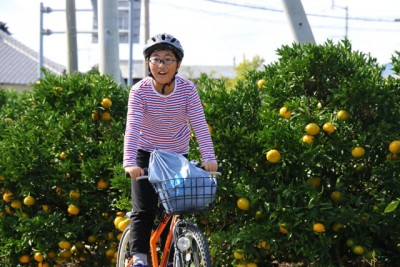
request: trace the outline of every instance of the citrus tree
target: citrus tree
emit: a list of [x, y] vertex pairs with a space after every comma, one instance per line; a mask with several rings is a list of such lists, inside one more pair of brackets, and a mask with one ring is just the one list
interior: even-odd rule
[[[218, 185], [218, 195], [212, 211], [198, 218], [199, 223], [209, 238], [215, 266], [269, 266], [274, 262], [290, 262], [318, 266], [393, 264], [399, 261], [399, 172], [399, 80], [381, 77], [382, 68], [369, 56], [352, 50], [349, 42], [345, 41], [336, 45], [330, 42], [323, 45], [285, 46], [278, 50], [279, 60], [265, 67], [263, 71], [248, 71], [235, 81], [235, 86], [226, 87], [227, 83], [202, 76], [198, 85], [218, 158], [224, 170]], [[113, 82], [111, 78], [94, 73], [55, 76], [48, 73], [34, 84], [34, 91], [22, 93], [0, 91], [0, 194], [0, 266], [63, 266], [74, 264], [81, 266], [113, 266], [118, 236], [129, 222], [123, 214], [131, 208], [129, 179], [124, 178], [122, 166], [122, 149], [128, 91]], [[200, 159], [193, 134], [190, 157]], [[400, 73], [400, 57], [393, 57], [394, 71]]]
[[[335, 44], [329, 41], [322, 45], [300, 45], [284, 46], [277, 50], [280, 59], [266, 66], [263, 71], [250, 71], [232, 88], [226, 88], [225, 82], [212, 80], [204, 76], [198, 82], [208, 121], [213, 130], [212, 134], [219, 162], [224, 168], [224, 175], [219, 179], [218, 200], [203, 222], [209, 236], [216, 266], [270, 266], [274, 263], [286, 262], [317, 266], [367, 266], [379, 263], [391, 266], [400, 261], [400, 227], [398, 223], [399, 211], [397, 207], [400, 191], [400, 120], [400, 81], [392, 77], [384, 78], [381, 74], [383, 70], [371, 56], [352, 50], [350, 42], [346, 41]], [[399, 73], [399, 57], [393, 57], [394, 70]], [[390, 212], [384, 212], [390, 202], [391, 206]]]
[[79, 266], [112, 266], [118, 242], [117, 236], [121, 232], [113, 223], [118, 211], [111, 204], [120, 196], [120, 192], [110, 187], [110, 180], [114, 174], [114, 170], [122, 163], [122, 146], [127, 98], [127, 90], [120, 87], [109, 77], [94, 72], [90, 74], [79, 74], [56, 76], [46, 73], [45, 77], [37, 80], [32, 91], [18, 94], [12, 91], [0, 91], [0, 193], [2, 197], [0, 203], [0, 266], [17, 266], [39, 264], [43, 266], [60, 266], [69, 263], [79, 262]]

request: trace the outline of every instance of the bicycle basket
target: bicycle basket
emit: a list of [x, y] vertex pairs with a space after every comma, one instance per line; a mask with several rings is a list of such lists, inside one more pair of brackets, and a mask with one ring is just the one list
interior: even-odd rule
[[202, 210], [208, 206], [215, 198], [217, 182], [215, 177], [203, 177], [185, 178], [180, 177], [176, 178], [172, 178], [160, 181], [152, 184], [158, 195], [163, 206], [168, 214], [184, 213], [198, 211]]

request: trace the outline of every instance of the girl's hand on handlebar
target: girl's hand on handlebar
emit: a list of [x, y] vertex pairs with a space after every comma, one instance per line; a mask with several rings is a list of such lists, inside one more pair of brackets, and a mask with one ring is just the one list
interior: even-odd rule
[[205, 170], [205, 171], [210, 172], [214, 172], [218, 171], [218, 165], [216, 161], [206, 161], [208, 162], [203, 162], [203, 164], [202, 164]]
[[125, 167], [125, 172], [130, 174], [131, 179], [136, 179], [137, 177], [144, 176], [144, 171], [141, 167], [137, 166], [127, 166], [129, 167]]

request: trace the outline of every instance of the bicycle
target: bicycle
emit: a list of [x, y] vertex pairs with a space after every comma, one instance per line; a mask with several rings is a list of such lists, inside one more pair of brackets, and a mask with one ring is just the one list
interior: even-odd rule
[[[150, 253], [149, 266], [156, 267], [165, 267], [167, 266], [171, 250], [173, 249], [173, 266], [178, 267], [211, 267], [211, 257], [207, 240], [203, 233], [191, 218], [195, 214], [204, 210], [208, 204], [214, 200], [216, 188], [216, 177], [220, 175], [220, 172], [211, 172], [209, 177], [199, 177], [185, 178], [184, 183], [181, 178], [171, 178], [167, 180], [152, 184], [159, 197], [159, 201], [164, 207], [160, 221], [151, 235], [150, 244]], [[132, 264], [129, 253], [129, 245], [130, 229], [128, 225], [122, 234], [119, 244], [117, 256], [117, 267], [126, 267]], [[170, 228], [163, 247], [161, 247], [160, 238], [168, 223], [170, 223]], [[148, 179], [148, 176], [143, 176], [136, 179]], [[214, 183], [210, 183], [208, 179], [214, 179]]]

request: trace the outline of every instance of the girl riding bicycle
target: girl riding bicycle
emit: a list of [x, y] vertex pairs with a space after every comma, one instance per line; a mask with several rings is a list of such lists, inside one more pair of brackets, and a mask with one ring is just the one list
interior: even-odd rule
[[149, 244], [151, 232], [158, 207], [158, 197], [148, 180], [135, 181], [137, 177], [144, 175], [143, 168], [148, 167], [149, 163], [150, 153], [156, 149], [160, 149], [181, 154], [187, 157], [189, 151], [190, 131], [192, 126], [199, 145], [203, 164], [206, 171], [211, 172], [217, 171], [218, 165], [215, 156], [213, 145], [197, 90], [193, 83], [186, 79], [177, 75], [180, 66], [184, 55], [184, 51], [179, 41], [171, 35], [166, 33], [156, 35], [148, 40], [143, 51], [144, 56], [149, 69], [149, 76], [138, 82], [131, 89], [128, 102], [128, 110], [124, 144], [124, 159], [123, 166], [131, 178], [132, 200], [133, 207], [130, 224], [131, 232], [130, 252], [133, 258], [133, 266], [147, 266], [147, 255], [150, 249]]

